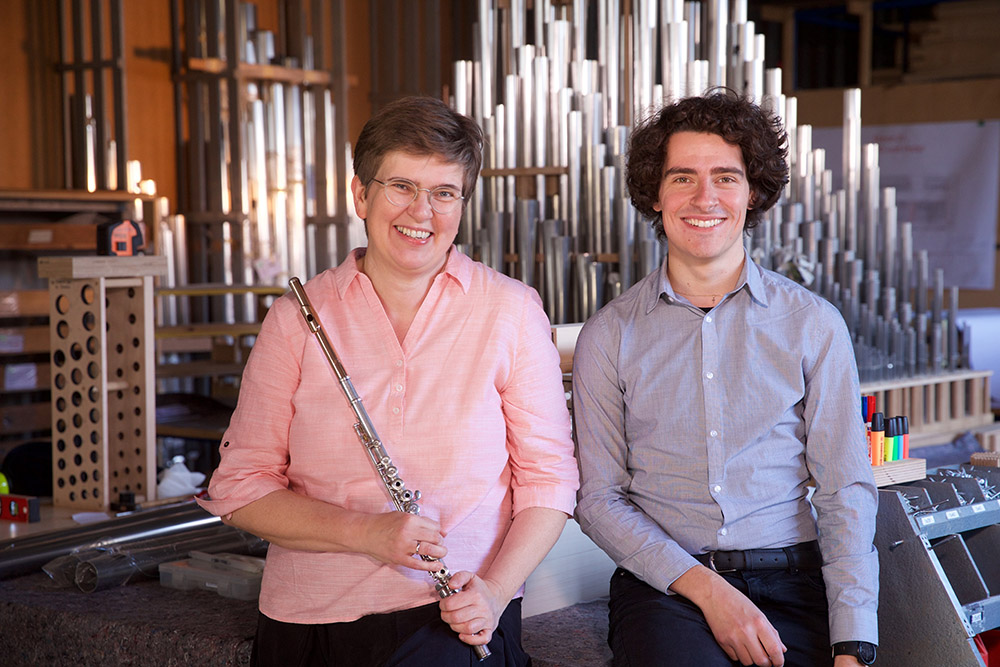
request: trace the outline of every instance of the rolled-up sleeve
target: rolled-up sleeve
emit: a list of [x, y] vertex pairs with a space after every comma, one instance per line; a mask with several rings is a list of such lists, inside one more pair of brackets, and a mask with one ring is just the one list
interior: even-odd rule
[[574, 455], [569, 415], [562, 380], [559, 355], [552, 340], [551, 328], [536, 291], [528, 289], [525, 294], [510, 378], [501, 391], [510, 457], [514, 515], [530, 506], [558, 509], [572, 516], [579, 484], [579, 473]]
[[305, 326], [294, 319], [297, 313], [296, 307], [286, 295], [274, 303], [265, 317], [244, 371], [238, 402], [220, 446], [220, 464], [212, 475], [209, 486], [209, 499], [198, 500], [202, 507], [218, 516], [224, 516], [277, 490], [289, 488], [286, 473], [289, 457], [288, 433], [293, 413], [292, 397], [299, 383], [301, 350], [305, 337]]

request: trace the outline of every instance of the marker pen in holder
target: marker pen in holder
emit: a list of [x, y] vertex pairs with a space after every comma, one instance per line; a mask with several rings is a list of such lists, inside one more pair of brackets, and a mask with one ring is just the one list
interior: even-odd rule
[[871, 418], [871, 428], [870, 432], [871, 438], [871, 451], [872, 465], [878, 466], [884, 464], [884, 443], [885, 435], [884, 418], [882, 412], [874, 412]]

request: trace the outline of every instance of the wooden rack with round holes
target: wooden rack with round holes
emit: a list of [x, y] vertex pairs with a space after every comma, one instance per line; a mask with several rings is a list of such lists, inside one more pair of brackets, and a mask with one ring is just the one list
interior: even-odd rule
[[167, 259], [161, 256], [129, 257], [40, 257], [38, 275], [49, 280], [53, 464], [53, 505], [103, 511], [124, 490], [151, 501], [156, 495], [155, 410], [153, 332], [153, 276], [167, 273]]

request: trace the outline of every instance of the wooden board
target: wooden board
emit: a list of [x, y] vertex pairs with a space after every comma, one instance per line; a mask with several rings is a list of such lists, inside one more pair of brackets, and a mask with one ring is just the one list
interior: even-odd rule
[[919, 458], [911, 458], [891, 462], [878, 466], [872, 466], [872, 471], [878, 488], [926, 478], [926, 460]]

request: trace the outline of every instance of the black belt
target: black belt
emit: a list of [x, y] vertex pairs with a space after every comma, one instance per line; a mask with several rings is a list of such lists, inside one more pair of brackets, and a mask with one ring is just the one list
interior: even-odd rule
[[816, 540], [781, 548], [755, 549], [740, 551], [716, 551], [699, 554], [695, 554], [694, 558], [714, 571], [722, 573], [740, 571], [783, 570], [819, 570], [822, 565], [822, 557]]

